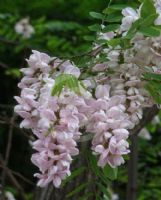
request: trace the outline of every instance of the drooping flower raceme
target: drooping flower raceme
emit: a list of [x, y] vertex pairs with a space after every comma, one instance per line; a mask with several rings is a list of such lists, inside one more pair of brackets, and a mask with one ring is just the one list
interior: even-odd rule
[[92, 149], [96, 154], [100, 155], [99, 157], [98, 166], [104, 167], [107, 163], [112, 167], [118, 166], [125, 162], [122, 156], [129, 153], [129, 148], [128, 150], [129, 145], [126, 140], [129, 135], [127, 128], [129, 128], [131, 123], [128, 118], [128, 114], [125, 113], [125, 106], [124, 108], [125, 97], [117, 95], [110, 97], [110, 85], [98, 85], [95, 92], [96, 100], [91, 100], [90, 104], [93, 109], [92, 115], [89, 120], [89, 123], [87, 127], [87, 131], [94, 133], [94, 137], [92, 141]]
[[[54, 85], [54, 79], [53, 77], [60, 73], [60, 71], [78, 76], [79, 76], [79, 69], [74, 66], [69, 62], [64, 63], [60, 68], [56, 68], [61, 61], [56, 62], [52, 68], [50, 65], [51, 58], [46, 54], [35, 51], [33, 53], [27, 61], [30, 67], [21, 70], [25, 76], [18, 85], [22, 89], [20, 97], [15, 97], [19, 104], [15, 108], [15, 112], [25, 119], [20, 124], [21, 129], [22, 127], [32, 129], [33, 133], [36, 135], [37, 139], [33, 144], [33, 148], [38, 152], [33, 154], [31, 159], [34, 164], [39, 167], [40, 173], [34, 175], [40, 179], [37, 185], [44, 186], [51, 182], [57, 187], [61, 184], [61, 180], [70, 174], [70, 164], [73, 156], [77, 155], [79, 151], [78, 151], [76, 142], [79, 138], [81, 134], [79, 131], [79, 127], [85, 123], [86, 119], [85, 115], [78, 110], [85, 105], [83, 97], [77, 95], [66, 88], [65, 88], [60, 96], [51, 96], [51, 92]], [[51, 74], [55, 69], [56, 73]]]

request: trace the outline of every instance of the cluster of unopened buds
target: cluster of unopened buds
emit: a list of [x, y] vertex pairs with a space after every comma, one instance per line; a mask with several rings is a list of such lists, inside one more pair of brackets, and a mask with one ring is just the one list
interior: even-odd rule
[[[93, 136], [91, 149], [96, 156], [99, 156], [98, 161], [98, 165], [103, 167], [107, 164], [114, 168], [124, 163], [123, 156], [129, 153], [129, 144], [127, 140], [129, 136], [129, 130], [133, 128], [142, 120], [143, 108], [154, 104], [153, 100], [144, 88], [144, 83], [141, 79], [143, 71], [142, 68], [146, 66], [152, 66], [153, 73], [161, 73], [161, 67], [159, 61], [160, 57], [159, 48], [156, 44], [161, 41], [161, 37], [152, 38], [146, 37], [137, 33], [133, 39], [131, 48], [121, 51], [119, 46], [113, 48], [111, 47], [105, 48], [100, 52], [107, 55], [107, 61], [93, 66], [91, 70], [97, 75], [82, 80], [80, 69], [73, 64], [70, 60], [64, 61], [57, 58], [52, 58], [44, 53], [35, 50], [27, 61], [30, 67], [21, 69], [24, 76], [18, 86], [21, 90], [20, 96], [15, 97], [19, 105], [15, 106], [15, 112], [20, 115], [23, 119], [20, 125], [21, 128], [31, 129], [37, 139], [33, 144], [33, 149], [37, 151], [32, 156], [31, 161], [38, 167], [40, 172], [34, 175], [39, 178], [38, 185], [44, 187], [52, 181], [55, 187], [59, 187], [63, 179], [70, 175], [70, 165], [72, 161], [72, 157], [79, 154], [77, 143], [82, 135], [90, 132]], [[123, 18], [120, 28], [115, 32], [101, 33], [99, 37], [109, 40], [115, 37], [116, 33], [125, 35], [131, 26], [139, 17], [139, 10], [136, 11], [131, 8], [126, 8], [122, 10]], [[59, 94], [52, 95], [52, 91], [56, 83], [56, 78], [62, 74], [69, 74], [78, 79], [79, 94], [65, 86], [63, 88]], [[156, 2], [157, 12], [161, 7], [160, 3]], [[155, 23], [161, 24], [160, 15]], [[107, 74], [103, 73], [112, 70], [116, 73]], [[124, 62], [120, 64], [120, 56]], [[85, 130], [81, 134], [80, 130]], [[98, 54], [96, 60], [100, 55]]]

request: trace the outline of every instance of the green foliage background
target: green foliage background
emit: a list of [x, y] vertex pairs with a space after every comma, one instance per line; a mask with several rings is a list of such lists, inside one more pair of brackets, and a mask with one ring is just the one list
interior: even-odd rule
[[[30, 54], [32, 49], [46, 52], [53, 56], [68, 57], [75, 55], [81, 54], [89, 50], [91, 46], [91, 42], [84, 39], [84, 36], [90, 36], [95, 34], [88, 29], [87, 27], [95, 23], [95, 20], [90, 17], [89, 12], [92, 11], [100, 12], [107, 7], [109, 2], [106, 0], [67, 0], [30, 0], [26, 1], [18, 0], [0, 0], [0, 71], [1, 69], [0, 78], [0, 120], [5, 120], [7, 124], [0, 124], [0, 153], [4, 156], [7, 140], [9, 127], [8, 122], [13, 113], [12, 107], [15, 103], [12, 96], [20, 94], [17, 88], [17, 84], [21, 76], [18, 70], [22, 67], [26, 66], [25, 60]], [[138, 185], [138, 200], [161, 200], [161, 158], [160, 154], [161, 148], [161, 131], [159, 126], [147, 125], [152, 134], [152, 141], [147, 141], [143, 139], [139, 139], [139, 161], [138, 168], [139, 172]], [[27, 138], [21, 133], [19, 129], [15, 128], [14, 133], [10, 158], [9, 163], [9, 168], [22, 174], [26, 177], [34, 182], [36, 181], [33, 177], [33, 172], [36, 170], [30, 161], [30, 156], [32, 151]], [[36, 32], [31, 39], [24, 39], [14, 31], [14, 26], [17, 21], [27, 16], [30, 17], [30, 22], [34, 27]], [[125, 199], [127, 176], [127, 167], [126, 165], [119, 168], [118, 178], [113, 184], [112, 189], [114, 192], [119, 194], [121, 200]], [[27, 184], [20, 179], [20, 181], [25, 189], [28, 199], [32, 199], [31, 195], [33, 190], [33, 186]], [[14, 187], [7, 181], [7, 189], [17, 193]], [[113, 2], [124, 3], [131, 3], [135, 5], [135, 1], [127, 1], [119, 0]], [[3, 108], [2, 104], [7, 106]]]

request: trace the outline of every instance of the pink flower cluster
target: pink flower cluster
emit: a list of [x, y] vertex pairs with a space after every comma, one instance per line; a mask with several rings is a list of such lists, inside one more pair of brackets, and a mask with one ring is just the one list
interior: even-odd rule
[[72, 160], [72, 156], [78, 155], [79, 151], [77, 148], [76, 140], [79, 139], [81, 133], [79, 131], [79, 124], [78, 111], [75, 106], [69, 105], [63, 106], [59, 113], [60, 115], [57, 123], [53, 124], [49, 131], [48, 131], [47, 135], [41, 135], [38, 140], [33, 143], [33, 147], [38, 153], [33, 154], [31, 159], [34, 164], [38, 167], [41, 173], [34, 174], [40, 179], [38, 185], [43, 187], [47, 185], [48, 183], [53, 182], [55, 187], [59, 187], [61, 183], [61, 180], [70, 175], [70, 165]]
[[[27, 61], [30, 67], [22, 69], [24, 76], [18, 86], [21, 88], [21, 95], [16, 97], [15, 98], [19, 104], [15, 108], [15, 112], [19, 114], [23, 119], [20, 125], [21, 128], [30, 128], [37, 139], [33, 144], [33, 149], [37, 150], [32, 156], [31, 160], [39, 169], [40, 173], [36, 173], [35, 176], [39, 179], [38, 184], [42, 188], [52, 181], [55, 187], [59, 187], [62, 181], [65, 177], [70, 175], [70, 165], [72, 161], [72, 156], [78, 155], [79, 151], [76, 143], [79, 139], [81, 134], [79, 130], [83, 127], [89, 132], [93, 134], [92, 149], [96, 154], [100, 156], [98, 163], [99, 166], [104, 167], [107, 163], [113, 167], [118, 166], [124, 162], [123, 155], [129, 153], [127, 138], [128, 138], [129, 133], [127, 129], [130, 125], [129, 116], [125, 112], [125, 108], [124, 104], [126, 99], [125, 96], [120, 95], [110, 96], [110, 85], [97, 85], [96, 91], [94, 87], [95, 93], [93, 98], [90, 92], [86, 90], [79, 84], [81, 94], [79, 95], [67, 88], [64, 88], [59, 96], [52, 96], [51, 93], [55, 83], [55, 78], [62, 73], [72, 74], [78, 78], [80, 74], [80, 70], [67, 60], [63, 62], [56, 58], [50, 58], [47, 54], [41, 53], [37, 51], [33, 51], [33, 53]], [[90, 80], [83, 80], [84, 84], [90, 87]]]
[[[161, 66], [160, 57], [161, 59], [160, 48], [161, 36], [157, 37], [146, 37], [139, 32], [131, 40], [131, 48], [124, 49], [119, 45], [115, 46], [101, 47], [100, 44], [94, 44], [93, 48], [97, 53], [97, 49], [103, 48], [97, 55], [95, 59], [95, 64], [91, 70], [97, 74], [93, 78], [97, 86], [96, 93], [96, 99], [93, 104], [92, 107], [96, 109], [92, 114], [87, 127], [87, 131], [95, 133], [92, 144], [93, 144], [92, 148], [96, 154], [100, 154], [100, 158], [98, 164], [103, 167], [107, 163], [114, 167], [123, 163], [123, 158], [121, 161], [121, 155], [125, 154], [129, 152], [126, 140], [128, 136], [127, 129], [132, 129], [139, 123], [143, 116], [143, 107], [151, 107], [154, 103], [153, 99], [145, 89], [144, 87], [146, 82], [142, 80], [143, 75], [148, 72], [161, 74]], [[97, 36], [100, 39], [108, 41], [115, 38], [125, 36], [134, 22], [140, 18], [140, 12], [142, 4], [139, 9], [135, 10], [132, 8], [128, 7], [122, 10], [123, 17], [121, 26], [117, 30], [108, 32], [99, 32]], [[126, 132], [125, 137], [121, 137], [122, 132], [119, 132], [119, 135], [123, 140], [121, 144], [123, 151], [115, 150], [120, 156], [117, 161], [114, 157], [113, 144], [116, 150], [119, 143], [119, 141], [115, 135], [115, 129], [121, 129], [118, 127], [110, 127], [108, 120], [111, 122], [107, 113], [113, 110], [113, 106], [118, 109], [117, 112], [116, 119], [112, 112], [111, 116], [116, 125], [120, 115], [124, 121], [123, 115], [125, 119], [130, 121], [127, 127], [123, 127], [123, 133]], [[110, 99], [119, 99], [123, 99], [123, 101], [118, 102], [111, 107], [104, 104], [100, 96], [97, 95], [98, 91], [102, 91], [103, 100], [106, 95], [106, 104], [109, 104]], [[158, 14], [158, 18], [154, 22], [155, 25], [161, 25], [161, 18], [160, 11], [161, 5], [160, 1], [155, 0], [154, 5]], [[102, 63], [98, 60], [103, 57], [106, 57]], [[101, 107], [97, 110], [99, 103], [101, 100]], [[102, 30], [105, 28], [102, 24]], [[118, 110], [121, 114], [117, 114]]]
[[129, 135], [129, 133], [127, 130], [131, 125], [128, 114], [124, 113], [125, 109], [124, 103], [126, 99], [125, 97], [116, 95], [117, 96], [110, 97], [110, 85], [98, 85], [95, 93], [96, 99], [90, 100], [90, 104], [92, 109], [92, 113], [89, 120], [87, 127], [87, 132], [94, 132], [94, 137], [92, 141], [92, 149], [96, 155], [100, 155], [98, 163], [99, 166], [104, 167], [107, 163], [112, 167], [118, 166], [124, 163], [123, 155], [130, 153], [128, 148], [130, 144], [126, 141]]
[[74, 66], [68, 61], [64, 62], [61, 66], [59, 65], [62, 61], [56, 59], [54, 63], [52, 62], [52, 67], [50, 64], [53, 59], [46, 54], [35, 51], [34, 50], [28, 61], [29, 67], [21, 70], [25, 74], [18, 86], [22, 89], [20, 97], [15, 97], [15, 98], [19, 104], [15, 108], [15, 112], [19, 114], [23, 118], [24, 118], [20, 125], [21, 128], [26, 128], [31, 129], [37, 138], [37, 140], [33, 143], [33, 147], [37, 152], [32, 155], [32, 162], [39, 168], [40, 172], [34, 175], [40, 179], [38, 185], [43, 187], [52, 181], [56, 188], [61, 185], [61, 180], [70, 174], [70, 164], [73, 156], [77, 155], [79, 151], [78, 151], [76, 142], [79, 138], [81, 134], [79, 131], [79, 127], [85, 123], [86, 119], [85, 115], [77, 110], [85, 105], [83, 97], [79, 96], [65, 88], [60, 96], [51, 96], [51, 92], [55, 82], [54, 78], [61, 73], [65, 73], [72, 74], [78, 77], [80, 73], [79, 69]]
[[[145, 98], [143, 95], [141, 90], [140, 89], [141, 84], [140, 75], [138, 71], [138, 67], [136, 65], [132, 64], [128, 64], [126, 65], [121, 65], [120, 68], [122, 69], [121, 73], [121, 77], [119, 74], [112, 77], [111, 81], [110, 81], [112, 89], [112, 95], [120, 95], [125, 97], [126, 99], [125, 103], [126, 105], [126, 112], [129, 116], [129, 118], [131, 122], [131, 128], [134, 128], [135, 124], [136, 126], [142, 118], [142, 113], [143, 115], [142, 109], [143, 105], [145, 102]], [[126, 70], [126, 74], [125, 72]]]
[[[144, 86], [147, 82], [142, 80], [144, 73], [152, 73], [161, 74], [161, 66], [160, 57], [161, 59], [160, 48], [161, 36], [157, 37], [145, 37], [141, 32], [137, 32], [131, 40], [131, 47], [123, 49], [119, 44], [115, 46], [109, 46], [104, 48], [98, 53], [95, 61], [96, 65], [93, 67], [93, 71], [98, 73], [94, 78], [97, 83], [107, 84], [111, 86], [111, 96], [120, 95], [118, 96], [123, 96], [127, 99], [124, 104], [126, 108], [125, 112], [129, 115], [129, 119], [132, 123], [130, 128], [134, 128], [138, 124], [142, 118], [143, 114], [143, 107], [151, 107], [155, 103], [152, 98], [146, 90]], [[122, 10], [122, 16], [123, 14], [122, 22], [119, 28], [112, 32], [104, 32], [98, 34], [98, 38], [100, 37], [107, 41], [107, 42], [111, 39], [117, 39], [118, 36], [122, 37], [126, 35], [129, 30], [134, 22], [140, 18], [141, 5], [138, 9], [134, 10], [133, 8], [129, 7]], [[154, 0], [154, 5], [156, 9], [158, 16], [154, 23], [156, 25], [161, 25], [161, 14], [160, 16], [161, 0]], [[103, 56], [107, 58], [104, 62], [100, 63], [99, 59]], [[100, 47], [99, 44], [95, 44], [95, 46]], [[107, 35], [112, 37], [107, 38]], [[110, 73], [112, 70], [114, 73]], [[107, 74], [103, 73], [106, 72]]]

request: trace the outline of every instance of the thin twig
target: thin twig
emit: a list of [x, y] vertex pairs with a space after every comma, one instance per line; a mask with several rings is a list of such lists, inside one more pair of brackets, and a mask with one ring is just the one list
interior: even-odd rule
[[5, 168], [7, 167], [9, 159], [10, 153], [12, 142], [13, 129], [13, 125], [15, 118], [15, 116], [14, 113], [10, 121], [11, 123], [9, 129], [8, 135], [8, 139], [6, 151], [5, 156], [4, 167], [5, 167], [3, 171], [2, 172], [2, 198], [6, 198], [4, 196], [5, 184], [6, 172]]
[[[19, 192], [21, 199], [24, 200], [26, 199], [24, 195], [24, 190], [23, 189], [17, 180], [11, 172], [9, 169], [8, 171], [8, 169], [5, 165], [5, 161], [3, 159], [1, 155], [0, 156], [0, 163], [4, 166], [4, 170], [6, 173], [6, 174], [9, 178], [12, 183], [17, 189]], [[4, 200], [5, 200], [5, 198], [3, 195], [1, 199]]]
[[[35, 184], [35, 183], [31, 181], [18, 172], [15, 171], [10, 169], [7, 167], [5, 168], [11, 172], [11, 173], [20, 178], [27, 183], [34, 186]], [[4, 169], [5, 167], [1, 164], [0, 163], [0, 167]]]
[[13, 109], [14, 105], [2, 104], [0, 104], [0, 108], [9, 109]]
[[4, 64], [6, 63], [0, 62], [0, 67], [4, 68], [5, 69], [9, 68], [8, 67], [8, 65]]
[[131, 138], [130, 153], [130, 159], [128, 163], [128, 176], [127, 193], [126, 200], [136, 200], [137, 198], [137, 178], [138, 172], [137, 168], [138, 158], [138, 150], [137, 145], [138, 141], [136, 140], [138, 140], [138, 136], [136, 134], [132, 134], [134, 135], [131, 135], [130, 140]]
[[33, 137], [28, 134], [29, 133], [25, 131], [19, 127], [19, 125], [14, 122], [15, 123], [11, 123], [11, 120], [8, 118], [7, 118], [0, 116], [0, 124], [6, 124], [11, 125], [15, 128], [21, 131], [21, 134], [22, 132], [27, 139], [28, 137], [28, 139], [33, 141], [34, 139], [34, 137]]
[[0, 37], [0, 42], [3, 43], [13, 45], [18, 45], [20, 43], [10, 40]]

